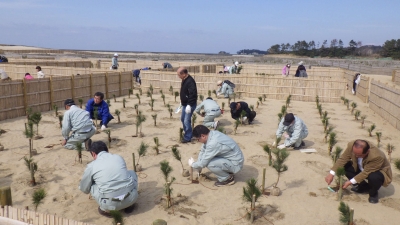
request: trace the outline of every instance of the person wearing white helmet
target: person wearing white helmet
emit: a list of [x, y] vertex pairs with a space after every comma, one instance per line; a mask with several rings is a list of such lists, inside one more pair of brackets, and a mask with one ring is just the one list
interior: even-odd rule
[[111, 68], [116, 70], [116, 68], [117, 70], [119, 65], [118, 62], [118, 55], [119, 54], [115, 53], [112, 59], [112, 67]]
[[229, 74], [236, 74], [237, 72], [238, 67], [239, 63], [237, 60], [234, 64], [235, 65], [232, 65], [229, 69]]

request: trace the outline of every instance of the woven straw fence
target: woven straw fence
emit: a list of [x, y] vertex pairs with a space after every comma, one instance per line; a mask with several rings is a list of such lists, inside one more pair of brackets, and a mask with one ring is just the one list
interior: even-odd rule
[[38, 66], [36, 65], [42, 66], [61, 67], [74, 67], [79, 68], [77, 67], [84, 68], [91, 68], [92, 66], [92, 62], [90, 61], [57, 61], [51, 60], [53, 61], [21, 61], [11, 62], [8, 64], [21, 65], [33, 65]]
[[[356, 96], [361, 99], [364, 103], [368, 103], [370, 87], [370, 78], [365, 76], [362, 76], [361, 74], [360, 83], [357, 85], [356, 90]], [[346, 73], [347, 77], [347, 80], [348, 90], [351, 94], [352, 92], [353, 86], [354, 74], [352, 73]]]
[[400, 85], [400, 70], [393, 70], [392, 75], [392, 82], [397, 83], [395, 84]]
[[[240, 75], [233, 75], [227, 76], [221, 75], [195, 74], [197, 75], [192, 75], [196, 81], [198, 93], [200, 94], [207, 95], [209, 89], [212, 91], [217, 89], [216, 81], [228, 79], [236, 84], [235, 92], [240, 94], [245, 97], [257, 97], [264, 94], [271, 99], [286, 99], [289, 94], [291, 94], [293, 100], [304, 101], [314, 101], [316, 95], [319, 95], [321, 101], [326, 102], [340, 102], [340, 96], [344, 96], [346, 81], [344, 80], [339, 80], [322, 77], [310, 78], [306, 79], [302, 78], [286, 78], [271, 76], [262, 76], [250, 75], [246, 76]], [[164, 93], [168, 93], [170, 85], [176, 91], [180, 91], [181, 80], [176, 75], [171, 73], [151, 72], [146, 72], [142, 74], [142, 87], [146, 92], [151, 83], [154, 89], [163, 90]]]
[[384, 84], [378, 81], [372, 79], [371, 82], [370, 98], [369, 103], [369, 107], [387, 121], [393, 126], [400, 131], [400, 91], [394, 87], [390, 87], [388, 84]]
[[94, 92], [103, 92], [106, 99], [115, 96], [127, 95], [132, 87], [132, 77], [131, 72], [121, 73], [117, 72], [109, 73], [104, 73], [75, 76], [49, 77], [51, 78], [27, 80], [16, 80], [0, 83], [0, 120], [10, 119], [26, 115], [26, 110], [31, 107], [33, 111], [45, 112], [53, 109], [53, 104], [60, 108], [64, 107], [63, 103], [67, 98], [71, 98], [75, 100], [76, 104], [79, 104], [79, 99], [82, 99], [84, 103], [93, 96]]
[[32, 211], [15, 208], [11, 206], [5, 206], [4, 208], [0, 208], [0, 224], [9, 225], [94, 225], [88, 223], [75, 221], [75, 220], [66, 219], [55, 215], [40, 213]]

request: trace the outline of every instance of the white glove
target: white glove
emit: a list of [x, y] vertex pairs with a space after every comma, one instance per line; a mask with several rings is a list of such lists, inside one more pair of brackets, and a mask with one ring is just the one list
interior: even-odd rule
[[247, 117], [243, 117], [243, 121], [246, 121], [247, 119]]
[[217, 92], [217, 96], [221, 95], [221, 93]]
[[282, 144], [276, 147], [279, 149], [282, 149], [286, 147], [285, 144]]
[[102, 125], [101, 128], [102, 131], [106, 129], [106, 126], [104, 125]]
[[188, 165], [191, 167], [194, 161], [193, 157], [191, 157], [188, 161]]
[[289, 135], [286, 133], [283, 134], [283, 135], [286, 139], [289, 138]]
[[191, 106], [189, 105], [187, 105], [185, 109], [185, 111], [188, 115], [191, 111]]

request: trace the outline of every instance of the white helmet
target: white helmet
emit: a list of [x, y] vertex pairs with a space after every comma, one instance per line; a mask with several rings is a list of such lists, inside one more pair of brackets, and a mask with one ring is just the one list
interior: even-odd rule
[[116, 57], [118, 57], [118, 54], [116, 53], [113, 55]]
[[236, 61], [235, 64], [237, 67], [239, 65], [238, 61]]

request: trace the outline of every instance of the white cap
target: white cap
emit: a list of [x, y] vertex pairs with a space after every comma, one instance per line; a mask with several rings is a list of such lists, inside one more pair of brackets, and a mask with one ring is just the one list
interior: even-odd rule
[[221, 85], [222, 83], [222, 81], [220, 79], [217, 83], [217, 85]]
[[8, 76], [6, 72], [4, 70], [0, 69], [0, 79], [3, 79], [1, 80], [6, 79], [8, 78]]
[[303, 65], [303, 61], [302, 61], [297, 64], [299, 65]]
[[236, 60], [235, 65], [237, 66], [239, 64]]
[[113, 55], [116, 57], [118, 57], [118, 54], [116, 53]]

